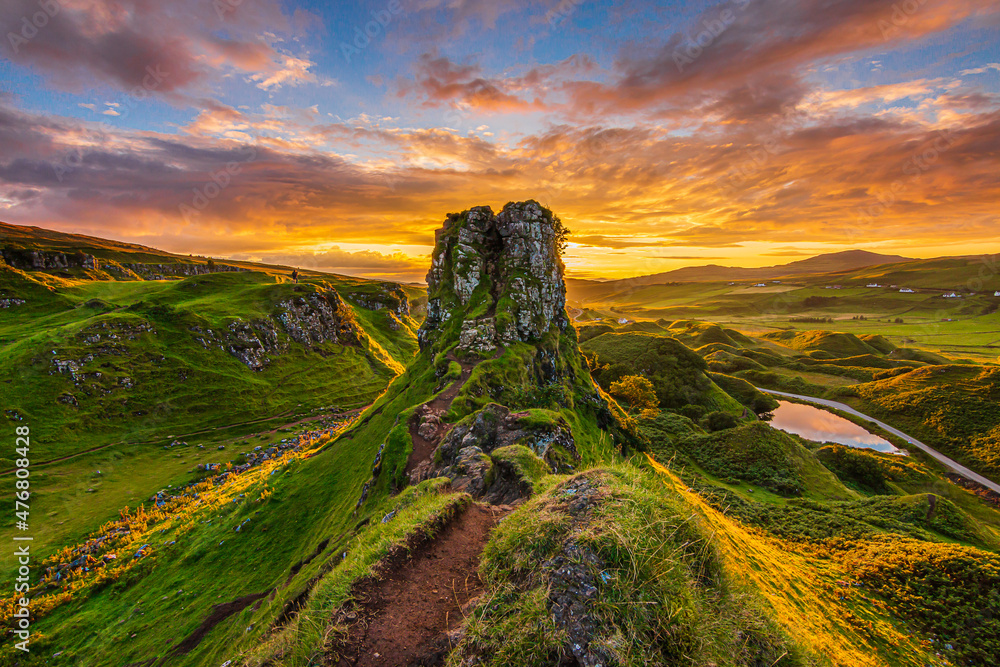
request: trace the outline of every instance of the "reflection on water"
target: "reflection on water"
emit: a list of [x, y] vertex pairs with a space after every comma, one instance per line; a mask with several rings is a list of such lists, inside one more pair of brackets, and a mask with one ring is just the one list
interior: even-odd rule
[[817, 442], [832, 442], [859, 448], [867, 448], [888, 453], [901, 453], [897, 448], [884, 439], [869, 432], [859, 425], [832, 413], [810, 405], [779, 401], [779, 406], [774, 412], [774, 418], [770, 421], [771, 426], [780, 430], [798, 435], [809, 440]]

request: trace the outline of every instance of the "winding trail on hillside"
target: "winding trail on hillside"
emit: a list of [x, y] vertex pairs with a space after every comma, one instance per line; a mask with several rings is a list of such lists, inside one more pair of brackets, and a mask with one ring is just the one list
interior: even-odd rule
[[[409, 430], [413, 446], [413, 450], [408, 460], [405, 473], [408, 477], [421, 462], [429, 460], [435, 449], [449, 429], [443, 424], [431, 439], [425, 438], [419, 433], [420, 419], [416, 413], [409, 423]], [[443, 416], [450, 408], [454, 400], [471, 375], [473, 370], [485, 359], [478, 359], [474, 361], [461, 360], [452, 353], [448, 353], [446, 359], [459, 363], [462, 369], [460, 377], [451, 384], [447, 390], [424, 404], [427, 408]], [[491, 359], [497, 359], [503, 354], [504, 348], [500, 347]]]
[[[409, 427], [413, 448], [405, 469], [407, 478], [422, 461], [428, 460], [443, 436], [444, 427], [431, 438], [425, 438], [419, 432], [420, 421], [419, 415], [415, 413], [414, 418], [410, 420]], [[478, 363], [462, 361], [450, 353], [446, 358], [460, 364], [462, 369], [460, 377], [450, 385], [448, 389], [424, 405], [443, 416], [448, 410], [461, 389], [469, 379], [473, 370]]]
[[478, 573], [480, 557], [494, 527], [511, 508], [471, 504], [428, 542], [410, 551], [404, 550], [379, 564], [385, 578], [370, 577], [358, 583], [352, 593], [357, 606], [347, 632], [346, 643], [334, 656], [328, 656], [325, 664], [340, 667], [392, 667], [408, 665], [441, 665], [452, 647], [450, 633], [462, 625], [466, 606], [481, 594], [484, 587]]
[[920, 441], [883, 422], [856, 410], [846, 404], [831, 400], [760, 388], [756, 388], [760, 391], [773, 395], [796, 399], [840, 410], [853, 416], [868, 420], [888, 432], [901, 438], [929, 455], [954, 472], [995, 492], [1000, 494], [1000, 485], [971, 470]]

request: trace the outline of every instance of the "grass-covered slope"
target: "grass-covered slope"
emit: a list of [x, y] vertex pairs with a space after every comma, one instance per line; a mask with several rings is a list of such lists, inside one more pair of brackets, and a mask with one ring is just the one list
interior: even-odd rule
[[677, 409], [687, 405], [698, 405], [709, 411], [742, 413], [742, 406], [719, 388], [706, 374], [707, 365], [702, 358], [673, 337], [642, 332], [604, 333], [585, 342], [581, 347], [584, 352], [594, 354], [595, 376], [603, 386], [625, 375], [639, 374], [652, 381], [660, 407]]
[[895, 425], [991, 479], [1000, 478], [1000, 367], [942, 365], [919, 368], [905, 373], [841, 389], [837, 393], [866, 413]]
[[711, 433], [704, 433], [697, 429], [686, 430], [675, 425], [681, 417], [662, 412], [658, 417], [641, 422], [642, 431], [649, 437], [652, 451], [659, 460], [691, 465], [721, 481], [738, 484], [742, 481], [754, 486], [782, 496], [798, 496], [804, 494], [824, 498], [847, 499], [853, 496], [816, 458], [796, 437], [772, 428], [764, 422], [753, 422]]
[[811, 331], [788, 331], [765, 333], [762, 337], [793, 349], [810, 352], [815, 351], [825, 352], [837, 358], [879, 354], [881, 350], [852, 334], [831, 332], [819, 330]]
[[[820, 546], [808, 536], [811, 530], [821, 542], [831, 535], [828, 522], [816, 520], [818, 513], [801, 522], [803, 532], [791, 539], [771, 533], [767, 525], [757, 518], [780, 510], [780, 505], [742, 500], [734, 494], [718, 499], [710, 489], [695, 491], [675, 474], [656, 464], [666, 484], [695, 508], [727, 569], [741, 582], [758, 590], [766, 602], [764, 609], [804, 652], [808, 665], [941, 665], [975, 656], [967, 664], [988, 665], [997, 648], [979, 652], [980, 646], [968, 640], [984, 637], [990, 612], [966, 604], [957, 608], [953, 618], [967, 623], [960, 648], [955, 636], [944, 637], [933, 622], [935, 605], [953, 595], [969, 602], [996, 586], [991, 579], [993, 554], [979, 550], [882, 534], [876, 527], [863, 540], [853, 539]], [[927, 594], [926, 554], [935, 553], [950, 559], [957, 556], [968, 566], [970, 556], [984, 558], [983, 566], [965, 571], [974, 578], [977, 571], [986, 587], [973, 594], [964, 580], [942, 585], [932, 594], [919, 601], [902, 588], [895, 596], [880, 587], [891, 580], [886, 575], [901, 565], [893, 554], [893, 547], [914, 543], [926, 556], [912, 566], [924, 572], [924, 579], [914, 584]], [[861, 564], [861, 558], [882, 574], [876, 575]], [[909, 599], [911, 608], [898, 606], [901, 598]], [[784, 527], [787, 518], [776, 524]]]
[[[390, 544], [449, 503], [436, 492], [440, 485], [427, 485], [391, 499], [389, 490], [399, 490], [410, 443], [391, 437], [402, 413], [434, 395], [438, 381], [425, 357], [416, 361], [344, 432], [293, 455], [277, 458], [256, 472], [232, 475], [196, 491], [200, 496], [151, 510], [132, 520], [126, 543], [113, 543], [94, 552], [99, 561], [106, 552], [118, 554], [128, 567], [119, 574], [116, 566], [72, 576], [32, 591], [35, 599], [52, 596], [51, 611], [39, 614], [35, 627], [39, 634], [37, 660], [61, 649], [71, 664], [103, 666], [121, 658], [123, 664], [166, 656], [211, 616], [215, 605], [262, 593], [266, 595], [232, 616], [223, 617], [192, 649], [169, 659], [171, 665], [216, 665], [257, 649], [262, 638], [269, 638], [287, 623], [286, 611], [297, 610], [323, 576], [341, 564], [343, 552], [352, 554], [351, 567], [363, 568], [374, 563]], [[368, 520], [381, 527], [380, 519], [395, 509], [401, 518], [383, 534], [364, 530]], [[133, 561], [132, 555], [146, 543], [145, 556]]]
[[559, 664], [568, 655], [584, 664], [635, 665], [698, 664], [735, 665], [802, 665], [801, 654], [760, 607], [760, 602], [724, 565], [687, 505], [648, 474], [628, 465], [598, 469], [567, 479], [553, 480], [550, 488], [504, 521], [486, 548], [481, 565], [486, 600], [471, 612], [463, 638], [446, 663], [455, 666], [464, 664], [541, 666]]
[[[378, 282], [334, 276], [317, 277], [295, 284], [281, 271], [220, 272], [168, 280], [93, 280], [81, 275], [60, 276], [58, 271], [27, 271], [0, 265], [0, 293], [21, 302], [0, 310], [0, 395], [6, 423], [31, 428], [33, 537], [40, 557], [113, 519], [123, 506], [135, 507], [159, 489], [192, 481], [197, 464], [230, 460], [260, 444], [249, 437], [304, 420], [328, 423], [336, 413], [370, 404], [416, 353], [416, 322], [406, 316], [396, 288]], [[0, 468], [9, 476], [14, 452], [0, 452]], [[10, 514], [0, 522], [0, 534], [9, 535], [15, 518]]]

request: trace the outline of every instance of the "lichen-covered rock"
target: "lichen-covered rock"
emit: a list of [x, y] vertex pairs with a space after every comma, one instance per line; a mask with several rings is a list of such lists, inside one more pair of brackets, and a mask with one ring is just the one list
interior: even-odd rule
[[498, 215], [487, 206], [475, 207], [460, 214], [451, 214], [437, 233], [431, 268], [427, 276], [428, 294], [427, 316], [417, 336], [422, 347], [434, 344], [448, 331], [454, 318], [461, 318], [457, 332], [460, 350], [487, 351], [518, 342], [539, 342], [552, 327], [560, 331], [566, 329], [564, 268], [559, 254], [565, 231], [557, 217], [534, 201], [507, 204]]
[[97, 261], [94, 256], [81, 251], [69, 253], [28, 249], [9, 246], [0, 250], [0, 257], [9, 265], [22, 270], [63, 270], [75, 267], [90, 269], [97, 269]]
[[232, 321], [224, 329], [214, 329], [195, 325], [189, 328], [198, 343], [205, 349], [217, 348], [228, 352], [254, 371], [261, 371], [270, 364], [272, 356], [287, 352], [289, 345], [288, 339], [309, 348], [328, 343], [352, 346], [360, 346], [362, 334], [350, 307], [334, 289], [293, 296], [277, 304], [277, 312], [270, 318], [261, 318], [248, 322], [241, 320]]
[[459, 339], [459, 349], [483, 353], [494, 352], [497, 348], [497, 339], [496, 324], [494, 318], [484, 318], [476, 320], [465, 320], [462, 324]]
[[271, 355], [283, 353], [287, 348], [273, 322], [267, 319], [256, 319], [250, 322], [237, 319], [229, 323], [225, 328], [217, 330], [197, 326], [190, 327], [190, 331], [195, 334], [195, 340], [206, 349], [218, 348], [229, 353], [252, 370], [261, 371], [271, 363]]
[[217, 263], [210, 266], [206, 263], [195, 263], [177, 262], [175, 263], [120, 263], [120, 268], [112, 264], [107, 265], [108, 270], [124, 272], [146, 280], [160, 280], [168, 278], [180, 278], [218, 273], [237, 272], [248, 272], [252, 269]]
[[422, 412], [419, 415], [420, 419], [420, 423], [418, 427], [418, 435], [428, 441], [432, 441], [437, 437], [442, 426], [441, 415], [442, 411], [432, 409], [425, 405]]
[[452, 480], [452, 489], [457, 492], [465, 492], [477, 498], [484, 497], [492, 481], [493, 464], [490, 458], [479, 448], [475, 446], [469, 446], [460, 450], [454, 462], [448, 471], [448, 475]]
[[356, 346], [360, 341], [360, 333], [349, 307], [335, 290], [328, 290], [323, 292], [314, 292], [304, 296], [297, 296], [279, 303], [280, 311], [277, 318], [292, 339], [300, 344], [308, 346], [329, 342]]
[[[442, 440], [436, 441], [410, 425], [423, 459], [434, 444], [433, 460], [409, 461], [411, 483], [441, 474], [456, 479], [453, 467], [467, 448], [476, 447], [493, 460], [492, 478], [515, 482], [495, 497], [518, 495], [532, 484], [521, 484], [518, 460], [500, 462], [491, 454], [496, 448], [522, 444], [550, 470], [565, 472], [578, 457], [570, 427], [555, 420], [561, 410], [586, 411], [609, 436], [600, 446], [623, 448], [638, 442], [634, 429], [620, 412], [615, 411], [592, 380], [565, 311], [566, 293], [563, 264], [560, 257], [568, 233], [554, 213], [533, 201], [506, 204], [498, 214], [485, 205], [448, 215], [437, 235], [429, 272], [426, 317], [417, 334], [422, 355], [433, 360], [436, 377], [447, 377], [457, 361], [464, 371], [447, 394], [447, 420], [458, 423], [448, 432], [427, 426], [424, 432]], [[533, 420], [502, 405], [518, 410], [539, 409]], [[539, 417], [545, 413], [553, 417], [548, 425]]]
[[264, 320], [256, 320], [252, 324], [238, 320], [230, 323], [224, 336], [224, 346], [227, 351], [253, 370], [258, 371], [267, 366], [270, 361], [268, 354], [280, 350], [280, 345], [277, 332], [272, 324]]
[[[506, 407], [498, 404], [490, 404], [451, 429], [440, 442], [429, 463], [414, 470], [411, 482], [442, 476], [452, 479], [453, 486], [457, 485], [477, 498], [486, 497], [492, 501], [509, 502], [530, 494], [531, 484], [520, 477], [512, 467], [491, 460], [490, 454], [496, 450], [513, 445], [520, 445], [537, 455], [550, 472], [568, 472], [574, 468], [569, 462], [579, 459], [570, 427], [560, 418], [554, 418], [548, 423], [532, 420], [529, 412], [513, 413]], [[434, 423], [434, 435], [441, 426], [438, 420], [431, 422], [433, 413], [427, 413], [420, 427]], [[495, 467], [505, 474], [495, 475]], [[496, 487], [496, 482], [503, 482], [503, 488]]]
[[385, 309], [397, 318], [410, 316], [410, 306], [406, 294], [398, 284], [390, 283], [381, 283], [377, 292], [373, 293], [356, 293], [349, 295], [350, 299], [359, 306], [371, 310], [379, 311]]

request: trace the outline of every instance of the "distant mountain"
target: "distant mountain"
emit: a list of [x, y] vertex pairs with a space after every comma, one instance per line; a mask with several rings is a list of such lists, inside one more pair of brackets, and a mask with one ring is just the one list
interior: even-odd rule
[[848, 272], [868, 267], [906, 262], [914, 260], [898, 255], [888, 255], [859, 250], [850, 250], [820, 255], [782, 265], [750, 268], [713, 265], [686, 267], [666, 272], [614, 281], [601, 282], [582, 280], [571, 280], [569, 285], [570, 291], [600, 285], [602, 289], [682, 282], [699, 282], [769, 280], [795, 276]]

